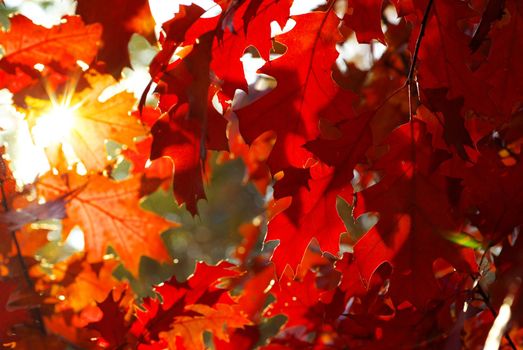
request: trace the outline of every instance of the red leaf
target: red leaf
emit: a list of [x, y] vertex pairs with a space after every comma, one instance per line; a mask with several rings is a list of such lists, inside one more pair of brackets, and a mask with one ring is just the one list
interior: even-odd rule
[[[292, 195], [292, 202], [289, 208], [269, 221], [269, 229], [266, 240], [279, 240], [280, 242], [271, 259], [275, 264], [279, 276], [288, 263], [293, 269], [300, 263], [303, 253], [313, 238], [317, 239], [321, 249], [334, 255], [338, 254], [340, 234], [345, 232], [345, 227], [336, 210], [336, 203], [338, 195], [351, 203], [353, 170], [358, 162], [362, 161], [365, 153], [371, 145], [371, 137], [369, 125], [371, 114], [363, 114], [357, 118], [346, 120], [338, 124], [340, 134], [339, 138], [331, 140], [320, 137], [308, 143], [304, 147], [313, 153], [326, 164], [320, 162], [310, 168], [310, 178], [306, 170], [293, 172], [285, 170], [283, 179], [276, 182], [274, 189], [276, 198], [287, 195]], [[300, 183], [303, 177], [304, 183]]]
[[151, 37], [154, 31], [154, 22], [148, 4], [147, 0], [121, 0], [111, 1], [110, 6], [103, 0], [79, 0], [76, 11], [86, 23], [98, 23], [103, 26], [102, 38], [102, 48], [97, 57], [107, 63], [107, 67], [114, 76], [118, 76], [121, 70], [124, 66], [128, 66], [129, 62], [127, 45], [133, 33], [138, 33], [146, 37]]
[[189, 211], [194, 215], [197, 211], [197, 201], [205, 197], [203, 186], [202, 171], [202, 151], [200, 146], [201, 134], [201, 124], [196, 120], [187, 118], [188, 107], [187, 103], [177, 107], [170, 115], [166, 114], [156, 122], [151, 131], [153, 136], [153, 141], [151, 151], [151, 161], [163, 156], [170, 157], [174, 163], [173, 189], [177, 201], [180, 205], [185, 203]]
[[241, 58], [248, 47], [253, 46], [257, 49], [262, 59], [269, 60], [269, 55], [272, 45], [270, 24], [274, 20], [283, 28], [289, 17], [289, 12], [292, 0], [251, 0], [239, 2], [232, 2], [222, 16], [222, 27], [230, 30], [218, 31], [213, 48], [213, 58], [211, 64], [211, 68], [221, 81], [220, 86], [226, 95], [233, 97], [236, 88], [247, 91], [247, 85], [245, 79]]
[[505, 3], [505, 0], [489, 0], [482, 16], [481, 21], [472, 38], [469, 45], [473, 52], [474, 51], [478, 50], [480, 46], [486, 38], [494, 22], [500, 20], [503, 15]]
[[287, 46], [287, 51], [280, 57], [266, 64], [261, 72], [274, 77], [278, 83], [276, 88], [258, 100], [237, 112], [240, 120], [240, 132], [249, 144], [263, 132], [272, 130], [276, 133], [277, 139], [268, 161], [273, 174], [290, 167], [303, 168], [312, 154], [302, 147], [307, 142], [319, 136], [318, 123], [322, 117], [334, 123], [353, 115], [351, 103], [355, 97], [352, 93], [340, 89], [331, 77], [331, 68], [338, 55], [335, 44], [342, 39], [338, 29], [339, 20], [331, 9], [327, 12], [316, 12], [294, 17], [297, 23], [291, 31], [276, 37], [277, 41]]
[[463, 182], [464, 187], [463, 200], [464, 209], [470, 218], [473, 224], [479, 228], [483, 236], [492, 242], [496, 242], [510, 233], [521, 224], [521, 210], [523, 210], [523, 185], [520, 180], [523, 169], [522, 156], [516, 156], [514, 166], [508, 166], [504, 165], [500, 156], [495, 150], [485, 147], [481, 148], [482, 154], [475, 165], [465, 170]]
[[[133, 325], [131, 331], [139, 340], [143, 344], [152, 344], [162, 339], [170, 343], [175, 341], [178, 336], [182, 336], [181, 342], [185, 344], [193, 344], [187, 348], [201, 349], [203, 344], [203, 331], [207, 329], [216, 331], [220, 339], [227, 340], [226, 333], [218, 331], [215, 327], [222, 327], [223, 322], [229, 322], [228, 327], [235, 328], [241, 328], [240, 324], [246, 325], [250, 322], [241, 316], [237, 306], [228, 294], [228, 290], [217, 286], [224, 278], [237, 276], [239, 274], [229, 268], [233, 265], [223, 262], [215, 266], [210, 266], [203, 263], [198, 263], [194, 273], [185, 283], [180, 283], [174, 278], [153, 289], [162, 296], [162, 301], [156, 299], [146, 298], [144, 304], [145, 311], [137, 311], [137, 320]], [[185, 332], [189, 332], [193, 336], [186, 336]], [[183, 327], [187, 327], [183, 333]]]
[[382, 6], [383, 0], [350, 0], [348, 5], [349, 7], [348, 13], [344, 16], [344, 21], [349, 28], [353, 29], [356, 34], [356, 37], [360, 43], [369, 43], [374, 39], [378, 40], [383, 43], [386, 41], [382, 31], [381, 26]]
[[[523, 53], [523, 5], [520, 1], [514, 0], [507, 0], [503, 18], [491, 29], [491, 46], [487, 61], [477, 70], [478, 84], [477, 89], [483, 89], [488, 95], [496, 109], [495, 113], [491, 113], [492, 116], [501, 115], [503, 121], [509, 118], [521, 105], [523, 93], [523, 88], [521, 82], [523, 78], [523, 66], [519, 63]], [[474, 100], [472, 103], [480, 105], [483, 101]]]
[[2, 315], [0, 319], [0, 342], [6, 343], [15, 339], [11, 331], [15, 325], [27, 322], [31, 320], [28, 310], [23, 309], [11, 310], [7, 310], [7, 304], [10, 296], [17, 288], [21, 281], [17, 281], [13, 279], [2, 279], [0, 282], [0, 311]]
[[77, 70], [77, 59], [90, 64], [96, 55], [102, 30], [101, 25], [84, 25], [80, 17], [74, 16], [65, 17], [62, 23], [48, 29], [34, 24], [28, 19], [20, 15], [16, 15], [11, 20], [11, 29], [6, 32], [0, 31], [0, 44], [3, 48], [5, 54], [0, 61], [0, 67], [11, 75], [16, 76], [16, 80], [23, 79], [28, 81], [20, 86], [20, 81], [2, 81], [2, 85], [12, 88], [15, 93], [30, 82], [29, 77], [36, 73], [33, 67], [37, 64], [49, 65], [56, 64], [67, 70]]
[[104, 344], [106, 348], [108, 344], [112, 348], [116, 348], [123, 344], [129, 327], [126, 322], [125, 318], [126, 314], [119, 305], [123, 297], [123, 293], [119, 300], [115, 300], [112, 292], [110, 292], [104, 301], [97, 304], [98, 308], [102, 311], [103, 316], [99, 321], [89, 324], [88, 328], [96, 330], [99, 332], [102, 338], [97, 340], [98, 344]]
[[426, 98], [426, 104], [432, 111], [437, 114], [433, 117], [438, 125], [443, 124], [443, 138], [448, 146], [454, 147], [459, 156], [466, 161], [469, 158], [465, 149], [465, 146], [473, 147], [473, 144], [468, 131], [465, 127], [461, 112], [463, 104], [463, 100], [462, 98], [451, 100], [446, 99], [447, 91], [446, 89], [439, 89], [435, 90], [427, 90], [423, 91]]
[[436, 259], [443, 258], [459, 271], [470, 272], [477, 270], [473, 252], [453, 244], [447, 237], [456, 232], [461, 232], [462, 222], [454, 218], [451, 204], [447, 196], [445, 178], [435, 171], [432, 157], [431, 136], [426, 131], [425, 123], [417, 122], [412, 125], [406, 124], [395, 130], [387, 141], [390, 146], [389, 152], [375, 163], [376, 168], [384, 171], [383, 176], [379, 183], [361, 192], [358, 196], [357, 213], [370, 212], [379, 213], [379, 222], [358, 241], [354, 249], [356, 263], [359, 267], [363, 279], [368, 283], [374, 272], [384, 262], [391, 263], [393, 270], [391, 289], [397, 303], [406, 300], [419, 307], [424, 306], [429, 300], [438, 296], [439, 290], [434, 274], [433, 265]]

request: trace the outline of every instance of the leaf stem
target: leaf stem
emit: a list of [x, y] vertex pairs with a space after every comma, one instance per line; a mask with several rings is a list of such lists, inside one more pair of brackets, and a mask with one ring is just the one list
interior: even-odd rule
[[[10, 234], [15, 246], [18, 261], [21, 267], [23, 275], [27, 285], [31, 290], [31, 291], [35, 291], [33, 282], [29, 274], [29, 271], [26, 263], [23, 257], [20, 245], [18, 240], [16, 236], [16, 231], [10, 230]], [[31, 311], [32, 316], [36, 323], [40, 331], [43, 335], [47, 334], [43, 320], [40, 308], [32, 308]], [[4, 186], [4, 179], [0, 179], [0, 188], [2, 199], [2, 206], [4, 211], [7, 212], [9, 211], [9, 206], [8, 204]]]
[[404, 84], [410, 85], [413, 79], [414, 71], [416, 65], [420, 47], [421, 45], [422, 39], [424, 35], [428, 20], [429, 14], [433, 4], [433, 0], [429, 0], [427, 6], [425, 10], [417, 39], [415, 45], [414, 53], [407, 77], [406, 83]]

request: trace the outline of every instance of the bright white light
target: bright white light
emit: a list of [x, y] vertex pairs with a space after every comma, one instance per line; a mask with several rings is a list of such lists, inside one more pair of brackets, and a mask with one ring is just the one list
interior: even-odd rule
[[354, 32], [345, 42], [337, 47], [340, 55], [337, 61], [338, 66], [342, 72], [346, 72], [347, 67], [344, 61], [353, 63], [359, 70], [369, 70], [373, 65], [375, 61], [379, 60], [386, 50], [386, 46], [377, 41], [373, 41], [369, 44], [363, 43], [358, 43]]
[[40, 72], [42, 72], [45, 68], [45, 66], [44, 65], [40, 63], [36, 63], [34, 66], [34, 69]]
[[291, 10], [290, 8], [291, 15], [298, 15], [307, 13], [318, 7], [327, 3], [327, 1], [323, 0], [296, 0], [292, 2]]
[[156, 24], [155, 30], [158, 37], [158, 35], [161, 29], [161, 25], [167, 21], [173, 18], [174, 15], [180, 11], [180, 5], [185, 5], [187, 6], [193, 3], [203, 8], [206, 12], [201, 18], [210, 18], [219, 15], [221, 11], [221, 7], [211, 0], [177, 0], [170, 1], [160, 0], [149, 0], [149, 5], [151, 12]]
[[88, 70], [89, 69], [89, 65], [85, 62], [81, 60], [77, 60], [76, 62], [77, 64], [84, 72]]
[[39, 117], [34, 128], [32, 130], [35, 141], [39, 146], [45, 147], [50, 145], [64, 142], [68, 137], [74, 125], [74, 110], [70, 107], [58, 105], [53, 107], [48, 113]]
[[41, 148], [35, 146], [31, 137], [28, 124], [24, 118], [25, 116], [17, 111], [12, 104], [12, 95], [8, 90], [4, 89], [0, 91], [0, 144], [7, 144], [7, 155], [10, 160], [10, 166], [17, 181], [20, 186], [24, 184], [32, 183], [37, 176], [49, 170], [49, 165], [45, 154]]
[[504, 304], [500, 307], [499, 312], [489, 332], [485, 343], [484, 350], [498, 350], [500, 347], [501, 341], [511, 317], [511, 306], [513, 302], [513, 296], [507, 296], [504, 301]]
[[38, 0], [3, 0], [3, 2], [8, 9], [16, 9], [17, 12], [32, 20], [36, 24], [50, 28], [49, 27], [59, 24], [62, 17], [66, 15], [74, 15], [76, 8], [76, 1], [72, 0], [50, 0], [46, 1]]
[[83, 251], [85, 247], [84, 234], [82, 230], [77, 226], [75, 226], [70, 232], [65, 242], [65, 245], [75, 250], [76, 251]]

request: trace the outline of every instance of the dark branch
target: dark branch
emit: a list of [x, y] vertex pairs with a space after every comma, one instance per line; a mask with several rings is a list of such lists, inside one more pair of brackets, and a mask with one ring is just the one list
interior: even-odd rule
[[[14, 243], [18, 260], [22, 270], [23, 275], [27, 285], [31, 289], [29, 290], [35, 291], [33, 282], [29, 274], [29, 271], [26, 263], [23, 257], [20, 245], [16, 236], [16, 231], [10, 231], [11, 237]], [[32, 316], [36, 323], [41, 333], [45, 335], [47, 333], [44, 325], [42, 316], [40, 308], [32, 308], [31, 311]], [[2, 206], [4, 211], [7, 212], [9, 211], [9, 206], [8, 204], [4, 186], [4, 180], [0, 178], [0, 188], [2, 199]]]
[[425, 10], [420, 29], [415, 45], [413, 56], [407, 77], [405, 85], [410, 85], [412, 81], [415, 67], [417, 62], [417, 59], [422, 40], [424, 35], [430, 12], [433, 4], [433, 0], [429, 0], [429, 1]]

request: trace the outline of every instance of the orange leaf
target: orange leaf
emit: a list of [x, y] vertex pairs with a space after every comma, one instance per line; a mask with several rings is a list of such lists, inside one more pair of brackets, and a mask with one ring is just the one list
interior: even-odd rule
[[123, 181], [117, 182], [100, 175], [82, 176], [72, 173], [59, 176], [49, 174], [40, 179], [38, 186], [40, 194], [49, 199], [69, 193], [74, 193], [67, 204], [66, 209], [68, 218], [64, 220], [64, 226], [70, 228], [79, 225], [83, 230], [85, 237], [85, 249], [88, 254], [88, 262], [94, 262], [102, 260], [108, 246], [112, 246], [116, 251], [124, 265], [133, 273], [137, 273], [141, 255], [146, 255], [165, 262], [169, 258], [160, 235], [165, 230], [171, 225], [162, 218], [144, 210], [139, 206], [140, 177], [135, 176]]
[[[61, 116], [55, 116], [59, 118], [69, 118], [70, 129], [64, 131], [63, 137], [59, 140], [50, 140], [54, 143], [66, 143], [71, 146], [79, 160], [84, 164], [87, 170], [95, 171], [104, 169], [107, 163], [107, 155], [105, 145], [105, 140], [112, 140], [132, 147], [134, 137], [144, 135], [146, 130], [140, 123], [137, 118], [129, 113], [135, 102], [133, 95], [128, 93], [120, 93], [103, 102], [98, 99], [103, 91], [109, 86], [113, 85], [116, 81], [109, 75], [103, 75], [93, 72], [89, 72], [84, 76], [91, 86], [83, 90], [73, 96], [70, 106], [71, 115]], [[30, 98], [26, 98], [27, 103], [30, 107], [30, 114], [29, 118], [32, 124], [38, 123], [38, 117], [51, 114], [54, 118], [51, 102]], [[59, 160], [50, 159], [51, 165], [58, 167]], [[56, 131], [44, 130], [51, 133]]]
[[9, 64], [20, 64], [32, 67], [38, 63], [46, 65], [55, 61], [65, 68], [76, 66], [76, 61], [80, 60], [89, 64], [95, 56], [98, 50], [102, 28], [99, 24], [85, 25], [79, 17], [73, 16], [65, 17], [62, 23], [51, 28], [47, 28], [34, 24], [26, 17], [18, 15], [11, 19], [11, 29], [7, 32], [0, 32], [0, 44], [4, 50], [4, 55], [1, 61], [2, 65]]
[[185, 311], [192, 311], [201, 315], [193, 316], [182, 316], [176, 317], [169, 332], [161, 333], [160, 337], [167, 340], [171, 349], [175, 349], [177, 343], [175, 338], [180, 337], [186, 349], [201, 350], [205, 349], [203, 341], [203, 335], [204, 331], [209, 331], [216, 337], [227, 342], [229, 338], [228, 330], [241, 328], [252, 323], [246, 317], [241, 314], [238, 306], [223, 304], [216, 304], [215, 308], [201, 304], [185, 305]]

